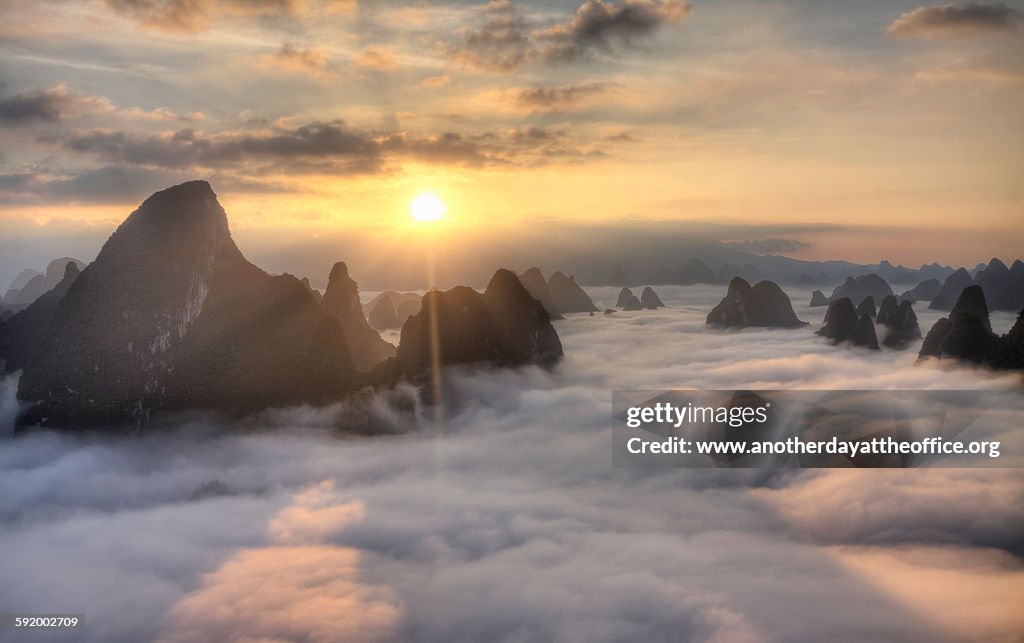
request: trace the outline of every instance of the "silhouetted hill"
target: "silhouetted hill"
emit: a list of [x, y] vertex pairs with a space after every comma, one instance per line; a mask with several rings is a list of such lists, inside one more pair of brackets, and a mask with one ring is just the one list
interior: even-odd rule
[[615, 306], [621, 308], [625, 306], [635, 297], [631, 290], [627, 287], [623, 287], [620, 291]]
[[358, 285], [349, 275], [347, 265], [343, 262], [337, 262], [333, 267], [329, 276], [328, 285], [321, 302], [323, 309], [339, 321], [355, 367], [360, 370], [367, 371], [395, 354], [395, 347], [381, 338], [380, 334], [370, 326], [363, 314], [359, 298]]
[[0, 301], [11, 303], [16, 296], [28, 283], [33, 278], [43, 274], [33, 269], [27, 268], [17, 274], [7, 289]]
[[545, 367], [553, 366], [563, 355], [562, 345], [543, 305], [530, 294], [513, 272], [503, 269], [496, 272], [483, 294], [462, 285], [446, 291], [431, 291], [425, 295], [422, 311], [408, 319], [402, 329], [399, 347], [395, 359], [379, 371], [381, 376], [402, 377], [417, 380], [428, 374], [434, 362], [430, 329], [437, 328], [437, 363], [443, 365], [476, 364], [511, 367], [533, 364]]
[[875, 302], [879, 302], [887, 296], [894, 294], [888, 283], [881, 277], [872, 273], [855, 277], [849, 277], [839, 286], [835, 288], [829, 299], [833, 302], [840, 298], [847, 297], [856, 302], [861, 302], [867, 297], [872, 297]]
[[941, 292], [942, 284], [938, 279], [931, 278], [920, 283], [913, 288], [902, 294], [907, 295], [913, 298], [913, 301], [932, 300]]
[[77, 262], [69, 261], [66, 265], [63, 279], [51, 290], [43, 294], [24, 309], [10, 317], [0, 325], [0, 360], [6, 373], [24, 368], [50, 331], [58, 306], [80, 273]]
[[269, 275], [247, 261], [231, 238], [225, 213], [206, 181], [192, 181], [153, 194], [116, 229], [97, 257], [71, 285], [53, 317], [51, 331], [28, 362], [20, 381], [19, 398], [31, 405], [21, 422], [66, 427], [85, 424], [113, 425], [145, 422], [151, 412], [163, 409], [207, 408], [238, 415], [265, 407], [334, 401], [352, 387], [354, 369], [339, 322], [323, 311], [305, 286], [295, 277]]
[[385, 295], [377, 301], [376, 305], [371, 310], [367, 317], [369, 325], [376, 330], [388, 330], [400, 328], [401, 324], [398, 319], [397, 313], [390, 297]]
[[897, 305], [894, 297], [888, 297], [882, 302], [887, 314], [883, 316], [881, 308], [876, 321], [886, 328], [882, 343], [886, 346], [893, 348], [903, 348], [909, 343], [921, 337], [921, 332], [916, 314], [910, 301], [904, 300]]
[[991, 310], [1006, 310], [1019, 311], [1024, 305], [1024, 265], [1012, 271], [1002, 262], [998, 258], [993, 258], [986, 267], [975, 276], [974, 283], [982, 288]]
[[568, 277], [557, 270], [550, 277], [548, 283], [552, 303], [559, 314], [582, 312], [594, 312], [598, 311], [592, 300], [576, 282], [574, 277]]
[[982, 363], [986, 361], [998, 338], [992, 331], [988, 310], [983, 290], [980, 286], [972, 285], [963, 290], [950, 315], [948, 327], [940, 339], [929, 337], [928, 348], [935, 353], [926, 354], [923, 347], [919, 357], [934, 356], [944, 358], [953, 358], [976, 363]]
[[692, 258], [678, 268], [673, 278], [669, 283], [680, 285], [707, 284], [712, 284], [720, 282], [717, 276], [702, 260], [696, 258]]
[[407, 299], [399, 303], [395, 308], [396, 316], [400, 324], [404, 324], [405, 320], [409, 317], [419, 312], [421, 307], [421, 300], [419, 296], [414, 299]]
[[798, 319], [787, 296], [777, 284], [769, 281], [762, 281], [752, 287], [743, 278], [735, 277], [730, 281], [726, 295], [722, 300], [708, 315], [706, 321], [708, 325], [727, 327], [738, 327], [757, 326], [791, 328], [806, 325], [806, 323]]
[[1017, 320], [1009, 332], [1001, 337], [992, 332], [985, 294], [979, 285], [971, 285], [963, 290], [948, 318], [943, 318], [936, 322], [925, 338], [918, 358], [955, 359], [987, 366], [996, 369], [1024, 370], [1024, 311], [1018, 314]]
[[828, 298], [819, 290], [813, 290], [811, 298], [809, 305], [811, 307], [819, 307], [828, 306], [830, 302]]
[[939, 292], [932, 300], [929, 305], [929, 309], [938, 310], [951, 310], [959, 297], [963, 289], [973, 284], [973, 279], [969, 273], [963, 268], [959, 268], [945, 280]]
[[630, 292], [628, 296], [620, 307], [625, 311], [638, 311], [643, 309], [642, 303], [638, 297]]
[[379, 294], [362, 306], [364, 316], [368, 319], [371, 312], [385, 297], [390, 299], [393, 307], [400, 327], [409, 316], [419, 311], [421, 296], [413, 292], [400, 292], [389, 290]]
[[549, 314], [552, 320], [563, 319], [552, 298], [550, 286], [548, 284], [539, 268], [534, 267], [529, 269], [519, 276], [521, 282], [530, 294], [542, 304]]
[[896, 319], [899, 308], [899, 302], [895, 296], [891, 295], [883, 298], [879, 307], [876, 318], [876, 322], [881, 325], [887, 325], [891, 323]]
[[651, 287], [645, 287], [640, 297], [640, 301], [643, 307], [647, 309], [654, 309], [666, 307], [659, 297]]
[[818, 330], [817, 334], [837, 342], [846, 341], [852, 338], [857, 326], [859, 318], [852, 301], [849, 297], [843, 297], [830, 303], [826, 313], [824, 326]]
[[861, 313], [850, 340], [853, 345], [874, 350], [879, 350], [879, 346], [875, 330], [874, 324], [870, 316], [866, 314]]
[[323, 294], [317, 289], [313, 288], [308, 277], [303, 277], [300, 281], [305, 288], [312, 294], [315, 300], [319, 303], [321, 303], [323, 299]]
[[869, 295], [863, 299], [856, 309], [857, 315], [866, 315], [872, 318], [876, 317], [876, 312], [875, 301], [873, 297]]
[[[10, 288], [4, 296], [3, 301], [10, 305], [27, 305], [35, 301], [44, 293], [53, 289], [63, 280], [67, 263], [74, 263], [80, 271], [85, 265], [83, 261], [69, 257], [64, 257], [50, 261], [45, 273], [36, 273], [30, 270], [26, 270], [19, 274], [12, 283]], [[32, 274], [26, 281], [25, 276]]]

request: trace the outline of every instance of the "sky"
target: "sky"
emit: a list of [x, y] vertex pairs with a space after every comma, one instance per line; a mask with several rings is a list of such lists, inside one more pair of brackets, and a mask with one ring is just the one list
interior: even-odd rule
[[[343, 251], [354, 242], [399, 253], [429, 235], [442, 249], [552, 224], [570, 228], [599, 223], [602, 231], [644, 223], [713, 224], [733, 230], [729, 240], [759, 242], [749, 231], [796, 241], [790, 254], [802, 258], [972, 265], [996, 255], [1010, 261], [1024, 244], [1024, 109], [1024, 2], [945, 4], [879, 1], [610, 0], [453, 2], [315, 0], [7, 0], [0, 13], [0, 221], [7, 246], [38, 249], [40, 266], [58, 254], [88, 255], [151, 192], [193, 178], [209, 179], [229, 215], [234, 234], [257, 248], [321, 239]], [[410, 221], [410, 203], [420, 194], [433, 193], [447, 205], [446, 217], [428, 232]]]

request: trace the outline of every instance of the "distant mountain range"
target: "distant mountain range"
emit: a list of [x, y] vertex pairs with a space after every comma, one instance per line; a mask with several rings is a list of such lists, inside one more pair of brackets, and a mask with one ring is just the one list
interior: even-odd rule
[[781, 284], [807, 286], [827, 286], [841, 283], [848, 278], [874, 274], [890, 283], [912, 284], [931, 279], [943, 281], [956, 269], [934, 263], [915, 268], [894, 265], [887, 261], [876, 264], [858, 264], [842, 261], [813, 262], [775, 255], [762, 256], [708, 244], [699, 248], [681, 249], [680, 255], [688, 250], [703, 256], [691, 256], [674, 267], [665, 266], [652, 271], [641, 268], [630, 270], [617, 262], [604, 273], [593, 270], [580, 271], [580, 281], [586, 285], [629, 286], [647, 283], [679, 285], [710, 284], [728, 284], [733, 277], [740, 277], [749, 282], [770, 279]]

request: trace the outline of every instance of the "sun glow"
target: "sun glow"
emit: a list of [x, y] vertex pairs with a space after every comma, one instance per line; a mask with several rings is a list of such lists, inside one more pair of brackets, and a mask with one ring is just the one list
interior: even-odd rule
[[416, 197], [411, 204], [411, 215], [414, 222], [426, 222], [443, 220], [446, 209], [445, 204], [435, 195], [429, 193], [425, 193]]

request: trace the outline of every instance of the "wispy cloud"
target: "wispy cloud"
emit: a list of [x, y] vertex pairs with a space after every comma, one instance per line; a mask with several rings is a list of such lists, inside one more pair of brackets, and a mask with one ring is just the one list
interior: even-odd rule
[[305, 4], [299, 0], [103, 0], [104, 4], [114, 12], [135, 21], [143, 26], [163, 30], [193, 32], [207, 27], [211, 19], [220, 14], [229, 14], [254, 16], [295, 15]]
[[185, 114], [179, 114], [162, 107], [147, 109], [136, 106], [128, 108], [119, 108], [106, 97], [90, 95], [70, 90], [64, 83], [51, 88], [26, 92], [6, 98], [0, 99], [0, 126], [21, 126], [36, 123], [53, 123], [91, 114], [104, 114], [136, 119], [159, 121], [198, 121], [204, 119], [204, 114], [198, 111]]
[[618, 85], [608, 82], [594, 82], [582, 84], [547, 87], [533, 87], [520, 89], [517, 96], [517, 102], [520, 106], [530, 109], [541, 111], [553, 111], [566, 109], [578, 106], [592, 98], [599, 96], [615, 89]]
[[948, 3], [940, 5], [922, 6], [901, 15], [888, 26], [887, 31], [890, 35], [909, 37], [968, 37], [1012, 33], [1020, 30], [1024, 13], [1003, 3], [970, 2], [963, 4]]
[[21, 125], [36, 122], [57, 122], [68, 117], [84, 113], [105, 112], [115, 111], [113, 105], [105, 99], [72, 92], [63, 83], [52, 88], [18, 94], [7, 98], [0, 99], [0, 125]]

